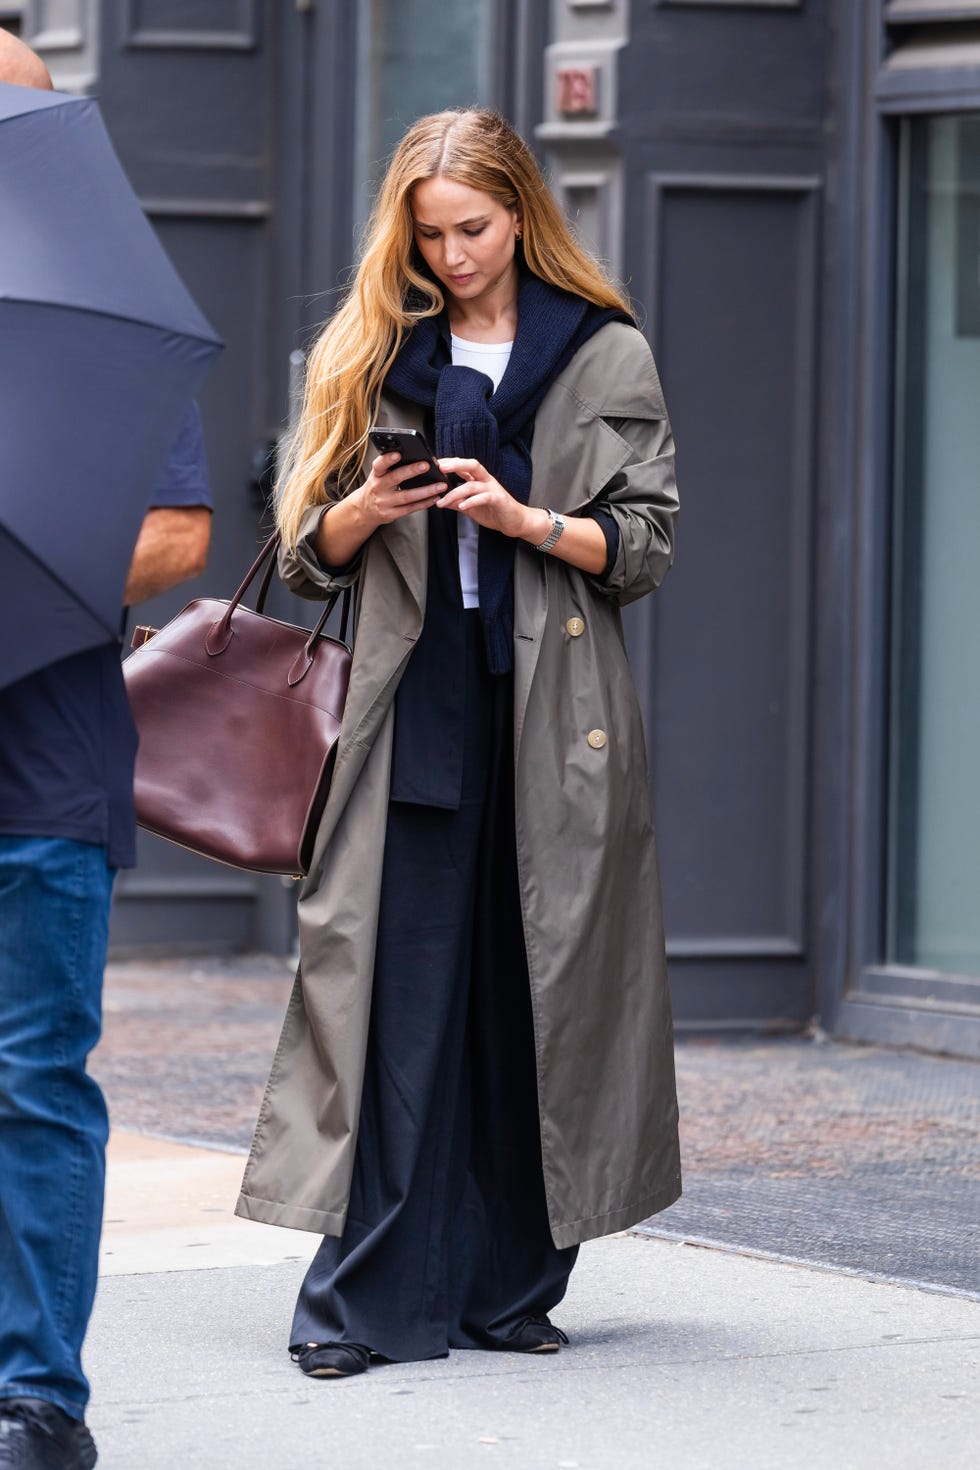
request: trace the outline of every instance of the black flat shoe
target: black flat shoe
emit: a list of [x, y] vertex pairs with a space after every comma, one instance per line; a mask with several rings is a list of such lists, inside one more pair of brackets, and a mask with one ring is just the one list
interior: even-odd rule
[[363, 1372], [368, 1368], [372, 1355], [369, 1349], [357, 1344], [326, 1343], [308, 1345], [291, 1351], [292, 1361], [298, 1364], [304, 1374], [320, 1378], [353, 1376]]
[[97, 1460], [97, 1451], [90, 1432], [84, 1423], [73, 1418], [55, 1405], [34, 1397], [0, 1398], [0, 1467], [4, 1470], [92, 1470]]
[[527, 1317], [518, 1322], [501, 1345], [502, 1350], [529, 1353], [551, 1353], [558, 1352], [562, 1344], [568, 1344], [569, 1339], [561, 1329], [552, 1324], [545, 1313]]

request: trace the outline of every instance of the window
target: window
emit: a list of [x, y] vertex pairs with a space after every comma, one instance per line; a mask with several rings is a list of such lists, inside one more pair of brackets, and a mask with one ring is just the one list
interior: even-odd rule
[[908, 117], [901, 122], [895, 537], [894, 544], [888, 915], [887, 944], [890, 962], [964, 975], [980, 975], [980, 113]]
[[431, 0], [361, 0], [359, 15], [360, 80], [358, 89], [356, 219], [363, 223], [386, 162], [407, 127], [418, 117], [448, 107], [462, 105], [486, 105], [489, 97], [490, 11], [493, 0], [453, 0], [434, 9]]

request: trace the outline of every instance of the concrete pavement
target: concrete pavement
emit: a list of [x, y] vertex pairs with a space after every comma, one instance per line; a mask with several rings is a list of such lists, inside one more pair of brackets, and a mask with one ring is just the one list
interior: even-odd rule
[[567, 1300], [554, 1315], [573, 1340], [555, 1360], [458, 1352], [444, 1361], [375, 1368], [354, 1380], [318, 1382], [303, 1378], [284, 1353], [293, 1301], [315, 1239], [234, 1220], [231, 1213], [242, 1157], [116, 1134], [112, 1144], [103, 1277], [86, 1355], [95, 1390], [89, 1418], [99, 1444], [103, 1470], [298, 1470], [305, 1466], [465, 1470], [472, 1466], [530, 1470], [641, 1470], [668, 1463], [672, 1470], [881, 1470], [965, 1470], [976, 1463], [980, 1410], [980, 1305], [971, 1300], [654, 1239], [617, 1236], [583, 1247]]
[[271, 1228], [237, 1218], [232, 1214], [246, 1158], [238, 1153], [190, 1146], [114, 1129], [109, 1144], [105, 1213], [100, 1255], [100, 1277], [270, 1264], [308, 1259], [316, 1243], [307, 1232]]

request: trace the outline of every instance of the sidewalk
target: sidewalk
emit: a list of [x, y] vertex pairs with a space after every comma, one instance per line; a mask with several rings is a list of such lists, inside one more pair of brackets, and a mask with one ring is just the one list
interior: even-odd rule
[[237, 1218], [232, 1213], [242, 1176], [244, 1159], [240, 1154], [183, 1145], [114, 1129], [109, 1143], [106, 1197], [99, 1278], [210, 1269], [243, 1265], [256, 1266], [308, 1260], [316, 1243], [308, 1233], [267, 1227]]
[[237, 1220], [230, 1213], [243, 1158], [212, 1150], [175, 1146], [120, 1133], [112, 1141], [103, 1277], [85, 1360], [95, 1388], [90, 1416], [103, 1470], [299, 1470], [303, 1467], [549, 1470], [751, 1470], [920, 1470], [973, 1470], [980, 1419], [980, 1307], [973, 1301], [637, 1236], [617, 1236], [583, 1247], [567, 1300], [554, 1316], [572, 1337], [557, 1359], [457, 1353], [444, 1361], [377, 1368], [346, 1383], [303, 1379], [284, 1353], [293, 1301], [315, 1239]]
[[316, 1238], [237, 1220], [232, 1214], [249, 1136], [292, 977], [279, 961], [256, 957], [109, 966], [105, 1039], [94, 1060], [114, 1117], [100, 1291], [85, 1359], [94, 1389], [90, 1418], [104, 1470], [370, 1470], [390, 1466], [436, 1470], [649, 1470], [959, 1470], [974, 1466], [980, 1425], [979, 1066], [904, 1053], [790, 1041], [682, 1042], [677, 1049], [686, 1195], [639, 1233], [583, 1246], [567, 1299], [553, 1315], [572, 1340], [555, 1360], [457, 1352], [445, 1361], [376, 1368], [348, 1382], [306, 1380], [285, 1354], [292, 1306]]
[[[679, 1039], [676, 1052], [685, 1196], [649, 1224], [653, 1234], [698, 1239], [902, 1281], [934, 1285], [980, 1295], [980, 1063], [793, 1037], [778, 1039]], [[107, 976], [105, 1038], [94, 1059], [116, 1126], [244, 1151], [248, 1146], [293, 978], [288, 965], [272, 956], [250, 956], [110, 965]]]

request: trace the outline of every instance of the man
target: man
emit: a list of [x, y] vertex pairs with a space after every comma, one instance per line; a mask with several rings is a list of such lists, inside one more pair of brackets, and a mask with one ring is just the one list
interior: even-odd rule
[[[63, 659], [0, 690], [0, 1465], [18, 1470], [89, 1470], [96, 1462], [95, 1445], [83, 1419], [89, 1391], [79, 1358], [95, 1292], [102, 1215], [107, 1114], [101, 1091], [85, 1069], [101, 1030], [101, 992], [114, 873], [135, 863], [133, 767], [136, 743], [115, 643]], [[204, 570], [210, 534], [210, 500], [199, 413], [195, 406], [188, 412], [141, 528], [126, 585], [126, 604], [142, 601]], [[31, 50], [0, 29], [0, 80], [38, 87], [52, 86], [45, 67]]]

